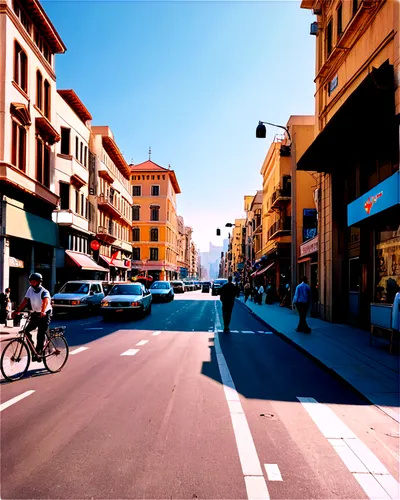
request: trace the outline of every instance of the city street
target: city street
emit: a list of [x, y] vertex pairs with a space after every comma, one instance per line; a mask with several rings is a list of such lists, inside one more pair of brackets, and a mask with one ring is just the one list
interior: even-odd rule
[[[220, 332], [222, 314], [219, 299], [198, 291], [177, 295], [170, 304], [153, 304], [152, 314], [136, 321], [104, 323], [100, 316], [77, 319], [59, 319], [52, 324], [66, 324], [71, 356], [61, 373], [50, 374], [37, 362], [24, 379], [13, 383], [1, 381], [1, 432], [2, 438], [1, 499], [81, 499], [169, 498], [188, 499], [325, 499], [398, 498], [398, 427], [396, 422], [373, 406], [272, 332], [237, 301], [233, 312], [230, 335]], [[4, 343], [10, 335], [2, 335]]]

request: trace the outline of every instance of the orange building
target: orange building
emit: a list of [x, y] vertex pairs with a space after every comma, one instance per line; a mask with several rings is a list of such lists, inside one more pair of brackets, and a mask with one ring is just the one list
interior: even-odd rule
[[179, 250], [179, 235], [176, 202], [176, 197], [181, 191], [174, 171], [160, 166], [150, 160], [137, 165], [130, 164], [131, 175], [130, 179], [133, 199], [132, 220], [132, 244], [133, 248], [132, 263], [132, 271], [133, 277], [144, 272], [157, 280], [168, 280], [178, 278], [179, 274], [178, 262]]

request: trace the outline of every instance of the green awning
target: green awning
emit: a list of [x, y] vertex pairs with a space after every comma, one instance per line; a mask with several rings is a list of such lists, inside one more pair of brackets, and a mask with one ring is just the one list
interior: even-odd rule
[[6, 225], [5, 232], [7, 236], [12, 236], [33, 241], [35, 241], [56, 247], [58, 246], [58, 226], [53, 222], [28, 212], [9, 203], [6, 203]]

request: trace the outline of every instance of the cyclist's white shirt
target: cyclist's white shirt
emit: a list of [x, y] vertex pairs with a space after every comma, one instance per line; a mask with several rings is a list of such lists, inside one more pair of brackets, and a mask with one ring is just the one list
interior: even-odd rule
[[[51, 299], [51, 296], [48, 290], [41, 286], [40, 286], [36, 292], [32, 287], [29, 287], [26, 293], [25, 298], [29, 299], [30, 303], [31, 310], [35, 312], [41, 312], [42, 308], [42, 302], [45, 297]], [[52, 310], [51, 303], [50, 301], [46, 308], [45, 312]]]

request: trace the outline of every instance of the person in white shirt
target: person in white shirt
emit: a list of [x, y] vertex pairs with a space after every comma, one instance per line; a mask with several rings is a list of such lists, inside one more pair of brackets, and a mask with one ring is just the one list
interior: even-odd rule
[[257, 303], [260, 305], [262, 305], [262, 301], [264, 292], [264, 288], [263, 285], [261, 285], [258, 290]]
[[27, 306], [32, 313], [29, 323], [25, 329], [26, 334], [32, 339], [30, 332], [37, 328], [37, 341], [36, 350], [39, 357], [32, 355], [32, 361], [39, 361], [41, 358], [46, 333], [48, 329], [51, 319], [52, 310], [50, 293], [41, 284], [43, 280], [41, 273], [32, 273], [29, 278], [30, 286], [27, 291], [23, 300], [17, 309], [13, 314], [13, 318], [16, 315]]

